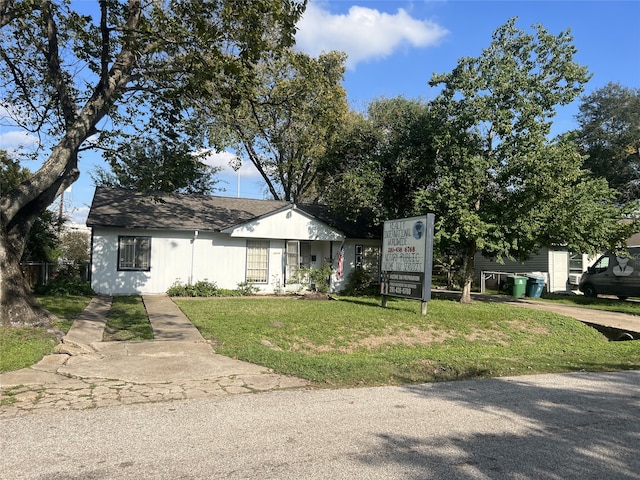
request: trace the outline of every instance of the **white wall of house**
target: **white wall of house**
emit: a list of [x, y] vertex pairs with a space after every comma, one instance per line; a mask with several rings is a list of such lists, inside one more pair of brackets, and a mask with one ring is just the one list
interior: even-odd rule
[[[103, 229], [95, 228], [93, 236], [92, 275], [92, 287], [97, 293], [108, 294], [142, 294], [163, 293], [176, 282], [191, 283], [201, 280], [215, 281], [220, 288], [234, 288], [245, 279], [246, 251], [246, 239], [233, 239], [226, 235], [211, 232], [175, 231], [115, 229]], [[118, 271], [118, 236], [151, 236], [150, 271]]]
[[[299, 290], [302, 286], [285, 282], [286, 262], [286, 243], [290, 240], [309, 241], [311, 248], [311, 266], [319, 268], [328, 260], [336, 269], [338, 252], [342, 243], [340, 233], [304, 215], [293, 214], [287, 218], [287, 211], [274, 216], [250, 227], [246, 225], [230, 233], [108, 228], [93, 227], [91, 279], [92, 287], [97, 293], [111, 295], [164, 293], [175, 283], [192, 284], [202, 280], [214, 281], [219, 288], [234, 289], [246, 280], [247, 250], [247, 239], [262, 239], [269, 240], [267, 284], [255, 283], [262, 293], [272, 293], [277, 289]], [[120, 236], [151, 236], [150, 271], [118, 271], [118, 240]], [[348, 275], [355, 267], [355, 245], [380, 246], [379, 240], [346, 240], [345, 245], [344, 273], [339, 280], [334, 275], [332, 279], [332, 290], [339, 291], [344, 287]], [[286, 234], [291, 236], [270, 238], [266, 234]], [[272, 226], [279, 224], [283, 227], [279, 229]]]

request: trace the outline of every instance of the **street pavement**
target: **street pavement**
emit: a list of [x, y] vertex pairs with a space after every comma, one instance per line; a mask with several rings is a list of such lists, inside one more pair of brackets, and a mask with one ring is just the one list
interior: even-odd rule
[[554, 374], [408, 386], [334, 390], [281, 390], [252, 395], [239, 395], [168, 402], [135, 404], [84, 410], [44, 411], [39, 414], [0, 419], [0, 477], [6, 479], [411, 479], [640, 480], [640, 371], [633, 372]]

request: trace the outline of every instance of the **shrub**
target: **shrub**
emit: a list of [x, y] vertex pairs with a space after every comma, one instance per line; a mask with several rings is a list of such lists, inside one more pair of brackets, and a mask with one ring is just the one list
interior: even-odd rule
[[322, 265], [322, 268], [306, 268], [302, 269], [302, 273], [305, 280], [301, 282], [305, 287], [310, 288], [319, 293], [328, 293], [330, 285], [329, 280], [333, 271], [331, 263], [327, 262]]
[[215, 282], [210, 282], [206, 280], [199, 281], [194, 284], [182, 284], [178, 279], [167, 291], [168, 296], [194, 297], [206, 297], [219, 296], [219, 290]]
[[250, 282], [244, 282], [238, 283], [238, 287], [237, 290], [241, 296], [250, 296], [255, 294], [259, 292], [261, 290], [260, 289]]
[[375, 280], [372, 274], [363, 269], [355, 269], [347, 276], [345, 287], [342, 293], [348, 295], [375, 295], [379, 292], [376, 285], [374, 283]]
[[37, 295], [66, 296], [78, 295], [83, 296], [93, 296], [95, 293], [90, 286], [90, 282], [72, 279], [63, 278], [59, 278], [49, 281], [48, 285], [39, 285], [35, 287], [34, 291]]

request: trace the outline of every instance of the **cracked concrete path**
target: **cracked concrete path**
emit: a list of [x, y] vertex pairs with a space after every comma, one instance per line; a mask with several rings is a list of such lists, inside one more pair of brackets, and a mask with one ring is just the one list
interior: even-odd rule
[[60, 409], [85, 409], [111, 405], [196, 398], [281, 389], [301, 388], [309, 385], [304, 380], [275, 373], [267, 368], [216, 354], [211, 346], [171, 299], [165, 295], [142, 296], [156, 338], [151, 341], [102, 342], [102, 334], [111, 302], [110, 297], [95, 297], [74, 322], [72, 327], [52, 355], [48, 355], [32, 367], [0, 374], [0, 417], [14, 416], [30, 412]]

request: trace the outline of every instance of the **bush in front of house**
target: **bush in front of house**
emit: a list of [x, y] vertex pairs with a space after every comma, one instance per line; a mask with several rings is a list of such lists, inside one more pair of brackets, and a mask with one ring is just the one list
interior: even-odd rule
[[77, 279], [57, 278], [49, 281], [46, 285], [37, 285], [34, 290], [35, 295], [64, 296], [93, 296], [95, 293], [90, 286], [90, 282]]
[[309, 289], [318, 293], [328, 293], [330, 286], [330, 278], [333, 272], [332, 266], [330, 262], [325, 262], [320, 268], [312, 267], [313, 268], [302, 267], [300, 273], [301, 274], [300, 283]]
[[238, 289], [234, 290], [232, 296], [236, 295], [245, 296], [249, 296], [257, 294], [260, 290], [258, 286], [257, 288], [253, 283], [249, 282], [242, 282], [238, 284]]
[[238, 284], [238, 288], [234, 290], [224, 289], [218, 288], [216, 282], [210, 282], [206, 279], [192, 284], [184, 284], [178, 280], [167, 290], [167, 295], [174, 297], [197, 297], [248, 296], [253, 295], [259, 292], [259, 288], [249, 282], [242, 282]]
[[182, 284], [178, 279], [167, 291], [168, 296], [184, 297], [205, 297], [220, 296], [220, 290], [215, 282], [210, 282], [206, 280], [199, 281], [194, 284]]
[[372, 274], [363, 269], [355, 269], [347, 276], [345, 287], [341, 293], [345, 295], [358, 296], [364, 296], [362, 295], [373, 296], [379, 294], [378, 286], [374, 284], [375, 280]]

